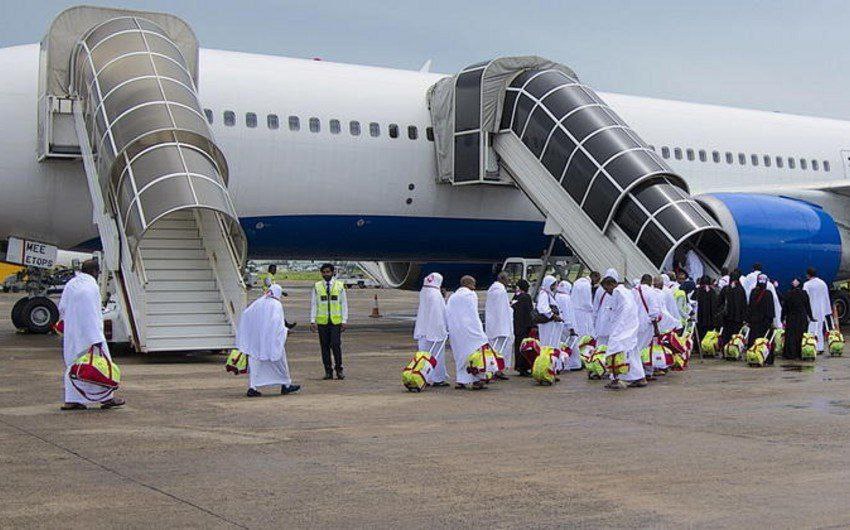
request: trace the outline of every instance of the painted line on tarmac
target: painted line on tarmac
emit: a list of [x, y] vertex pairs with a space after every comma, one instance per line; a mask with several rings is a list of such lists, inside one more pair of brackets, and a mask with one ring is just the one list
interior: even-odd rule
[[160, 494], [164, 496], [214, 517], [232, 526], [244, 529], [249, 527], [233, 521], [224, 516], [178, 496], [163, 490], [155, 486], [139, 480], [86, 456], [26, 429], [0, 418], [0, 422], [16, 430], [39, 440], [46, 444], [72, 455], [100, 469], [132, 483]]

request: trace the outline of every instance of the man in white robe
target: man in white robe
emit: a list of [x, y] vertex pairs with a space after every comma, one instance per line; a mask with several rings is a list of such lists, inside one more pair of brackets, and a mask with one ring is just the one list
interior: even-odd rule
[[299, 390], [301, 386], [292, 384], [286, 356], [285, 345], [288, 331], [285, 325], [284, 310], [280, 300], [283, 291], [279, 285], [273, 283], [266, 293], [255, 301], [243, 311], [237, 330], [236, 347], [248, 357], [249, 387], [247, 393], [247, 397], [258, 397], [262, 395], [258, 387], [281, 385], [281, 394], [290, 394]]
[[445, 347], [448, 335], [448, 330], [446, 320], [446, 304], [441, 291], [443, 277], [435, 272], [428, 275], [423, 281], [423, 286], [419, 295], [419, 303], [414, 331], [414, 339], [418, 341], [418, 350], [430, 353], [437, 363], [427, 375], [426, 382], [436, 387], [448, 386], [445, 358]]
[[576, 332], [576, 324], [575, 313], [572, 302], [572, 286], [569, 281], [563, 280], [558, 285], [555, 297], [560, 311], [561, 317], [563, 321], [560, 342], [571, 348], [571, 352], [563, 369], [574, 371], [580, 370], [583, 367], [577, 346], [579, 337]]
[[[610, 333], [607, 344], [607, 358], [610, 363], [612, 356], [621, 353], [626, 353], [630, 371], [622, 378], [629, 382], [628, 386], [639, 387], [646, 386], [645, 374], [638, 349], [638, 336], [639, 324], [637, 308], [634, 297], [624, 285], [618, 285], [617, 280], [610, 276], [606, 276], [601, 283], [602, 288], [607, 292], [611, 300]], [[612, 373], [610, 382], [605, 388], [612, 390], [621, 390], [627, 386], [617, 375]]]
[[583, 277], [576, 280], [571, 291], [571, 299], [575, 323], [575, 331], [580, 336], [595, 336], [592, 285], [588, 277]]
[[685, 268], [689, 277], [696, 282], [704, 276], [704, 266], [701, 260], [694, 250], [691, 249], [687, 251], [685, 258]]
[[[497, 280], [491, 285], [486, 294], [485, 305], [485, 331], [492, 348], [505, 359], [505, 369], [513, 368], [513, 310], [510, 303], [506, 286], [509, 281], [508, 273], [503, 272], [498, 275]], [[499, 379], [505, 380], [510, 379], [501, 370], [494, 375]]]
[[807, 281], [804, 283], [803, 290], [807, 292], [809, 297], [811, 308], [812, 318], [816, 321], [810, 325], [809, 331], [815, 333], [817, 340], [817, 347], [819, 352], [823, 352], [824, 348], [824, 328], [830, 323], [827, 319], [832, 317], [832, 308], [829, 296], [829, 289], [826, 283], [817, 276], [817, 271], [813, 268], [807, 269]]
[[550, 319], [548, 322], [538, 324], [538, 328], [539, 338], [541, 346], [559, 347], [562, 323], [555, 297], [556, 280], [552, 275], [548, 275], [543, 278], [537, 297], [535, 307], [538, 313], [543, 316]]
[[[759, 278], [762, 274], [762, 265], [756, 262], [753, 266], [753, 271], [747, 275], [741, 278], [741, 284], [745, 289], [747, 300], [749, 300], [751, 291], [756, 287]], [[780, 300], [774, 284], [768, 277], [767, 285], [767, 290], [771, 292], [773, 296], [774, 308], [774, 317], [773, 324], [774, 328], [779, 329], [783, 327], [781, 316], [782, 312]]]
[[[607, 343], [611, 330], [611, 317], [613, 309], [612, 302], [612, 295], [603, 288], [598, 288], [595, 294], [593, 302], [594, 312], [594, 324], [596, 341], [598, 345], [603, 345]], [[619, 274], [613, 269], [609, 268], [604, 272], [603, 279], [609, 277], [618, 283], [619, 281]]]
[[[60, 317], [64, 321], [63, 344], [63, 355], [65, 364], [64, 385], [64, 403], [61, 410], [85, 410], [89, 404], [100, 403], [101, 408], [110, 408], [120, 406], [126, 402], [122, 399], [114, 397], [112, 391], [102, 396], [98, 396], [97, 401], [92, 401], [75, 388], [69, 376], [70, 369], [77, 359], [91, 348], [99, 349], [103, 355], [111, 360], [103, 330], [102, 309], [99, 286], [96, 279], [100, 273], [97, 260], [87, 260], [82, 264], [81, 269], [65, 286], [58, 306]], [[92, 389], [92, 396], [98, 389], [80, 381], [77, 385], [87, 393]]]
[[[639, 325], [636, 349], [639, 355], [644, 348], [651, 347], [656, 334], [662, 311], [659, 292], [652, 286], [652, 275], [646, 274], [641, 277], [639, 284], [632, 291], [635, 298], [638, 314]], [[652, 380], [654, 368], [651, 357], [649, 365], [644, 367], [647, 380]], [[667, 365], [658, 368], [665, 369]]]
[[474, 290], [476, 285], [475, 279], [470, 276], [462, 276], [461, 281], [461, 287], [449, 297], [446, 308], [449, 337], [456, 368], [456, 388], [477, 390], [485, 388], [482, 382], [467, 371], [467, 361], [469, 356], [488, 342], [478, 312], [478, 298]]

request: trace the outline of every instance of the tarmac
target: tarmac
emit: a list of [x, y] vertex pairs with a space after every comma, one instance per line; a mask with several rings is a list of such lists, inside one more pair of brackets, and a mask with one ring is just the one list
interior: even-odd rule
[[[61, 346], [59, 337], [16, 334], [8, 317], [15, 295], [0, 295], [0, 352], [4, 366], [0, 378], [0, 527], [245, 528], [607, 527], [792, 528], [850, 527], [850, 358], [819, 358], [815, 364], [777, 362], [774, 367], [757, 369], [715, 359], [694, 360], [688, 372], [671, 374], [645, 388], [610, 393], [581, 373], [567, 374], [551, 389], [517, 376], [477, 393], [444, 388], [409, 394], [401, 385], [400, 372], [413, 353], [412, 329], [417, 293], [370, 289], [349, 291], [351, 323], [344, 335], [346, 380], [324, 381], [317, 339], [306, 326], [310, 292], [302, 285], [288, 289], [287, 318], [300, 322], [287, 344], [290, 367], [303, 391], [283, 397], [269, 388], [261, 399], [246, 399], [246, 377], [226, 374], [223, 355], [124, 355], [117, 358], [125, 377], [120, 394], [129, 402], [123, 409], [61, 412]], [[384, 318], [368, 318], [376, 293]]]

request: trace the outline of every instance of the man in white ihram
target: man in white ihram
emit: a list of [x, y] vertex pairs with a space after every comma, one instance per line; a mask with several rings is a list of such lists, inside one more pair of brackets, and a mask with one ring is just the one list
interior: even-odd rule
[[[504, 358], [506, 370], [513, 367], [513, 354], [512, 350], [513, 344], [513, 310], [510, 304], [506, 286], [509, 279], [508, 274], [502, 271], [498, 276], [496, 281], [491, 285], [486, 294], [485, 305], [485, 331], [492, 348]], [[502, 371], [498, 371], [495, 375], [498, 379], [505, 380], [510, 379]]]
[[301, 386], [292, 384], [285, 352], [285, 344], [288, 332], [285, 324], [283, 307], [280, 301], [282, 290], [280, 286], [272, 284], [267, 292], [245, 309], [240, 319], [237, 334], [236, 347], [248, 357], [249, 387], [247, 393], [247, 397], [258, 397], [262, 395], [258, 388], [264, 386], [281, 385], [281, 394], [290, 394], [299, 390]]
[[[594, 322], [595, 336], [598, 345], [606, 345], [609, 338], [611, 330], [611, 316], [613, 311], [612, 300], [613, 295], [603, 288], [599, 288], [594, 295], [593, 301], [594, 313]], [[602, 278], [611, 277], [615, 282], [615, 286], [619, 281], [619, 275], [614, 269], [608, 268]]]
[[439, 273], [433, 272], [423, 280], [423, 287], [420, 292], [414, 332], [414, 338], [418, 343], [418, 350], [430, 353], [437, 363], [427, 375], [426, 382], [436, 387], [448, 386], [445, 359], [445, 347], [448, 335], [446, 319], [446, 304], [441, 291], [443, 278]]
[[[637, 350], [639, 325], [637, 308], [634, 297], [625, 286], [619, 285], [617, 280], [609, 275], [602, 279], [601, 285], [610, 298], [610, 331], [607, 344], [607, 360], [611, 362], [611, 356], [620, 353], [626, 353], [629, 366], [629, 373], [623, 378], [630, 382], [629, 386], [646, 386], [645, 376], [639, 350]], [[618, 376], [612, 373], [610, 382], [605, 388], [612, 390], [621, 390], [626, 388], [626, 384], [619, 380]]]
[[449, 338], [456, 367], [456, 389], [466, 389], [477, 390], [485, 388], [484, 384], [467, 371], [467, 360], [470, 355], [488, 342], [478, 312], [478, 299], [474, 290], [476, 285], [475, 279], [470, 276], [462, 276], [461, 281], [461, 287], [450, 296], [447, 303], [447, 317]]
[[[62, 410], [84, 410], [91, 402], [74, 387], [69, 377], [69, 371], [76, 359], [93, 347], [100, 348], [104, 356], [111, 359], [104, 336], [100, 292], [96, 278], [100, 274], [98, 262], [94, 260], [87, 260], [82, 264], [81, 269], [65, 286], [59, 304], [60, 318], [64, 320], [63, 353], [66, 368], [64, 378], [65, 395]], [[113, 397], [111, 392], [101, 398], [100, 403], [101, 408], [109, 408], [121, 406], [125, 403], [124, 399]], [[86, 383], [77, 383], [82, 387]]]
[[807, 292], [809, 297], [812, 316], [816, 322], [811, 324], [809, 331], [814, 332], [817, 338], [817, 346], [818, 352], [823, 352], [824, 348], [824, 327], [827, 323], [827, 316], [832, 317], [832, 308], [829, 296], [829, 289], [826, 283], [817, 276], [817, 271], [813, 268], [808, 268], [807, 273], [807, 281], [804, 283], [803, 290]]
[[571, 348], [570, 354], [567, 360], [566, 365], [562, 367], [563, 370], [576, 371], [582, 369], [582, 364], [579, 352], [577, 347], [579, 338], [576, 333], [576, 321], [572, 303], [572, 286], [569, 281], [563, 280], [558, 283], [557, 291], [555, 296], [563, 322], [560, 341], [564, 344]]

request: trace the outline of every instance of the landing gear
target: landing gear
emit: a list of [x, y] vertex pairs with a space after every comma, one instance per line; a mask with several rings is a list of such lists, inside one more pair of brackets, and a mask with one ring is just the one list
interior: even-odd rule
[[838, 289], [830, 293], [830, 298], [832, 299], [832, 303], [835, 308], [837, 315], [840, 324], [846, 324], [850, 323], [850, 292], [843, 289]]
[[45, 334], [50, 332], [53, 325], [59, 320], [59, 314], [58, 309], [53, 301], [43, 295], [20, 299], [13, 307], [11, 317], [14, 326], [18, 329], [26, 330], [35, 334]]

